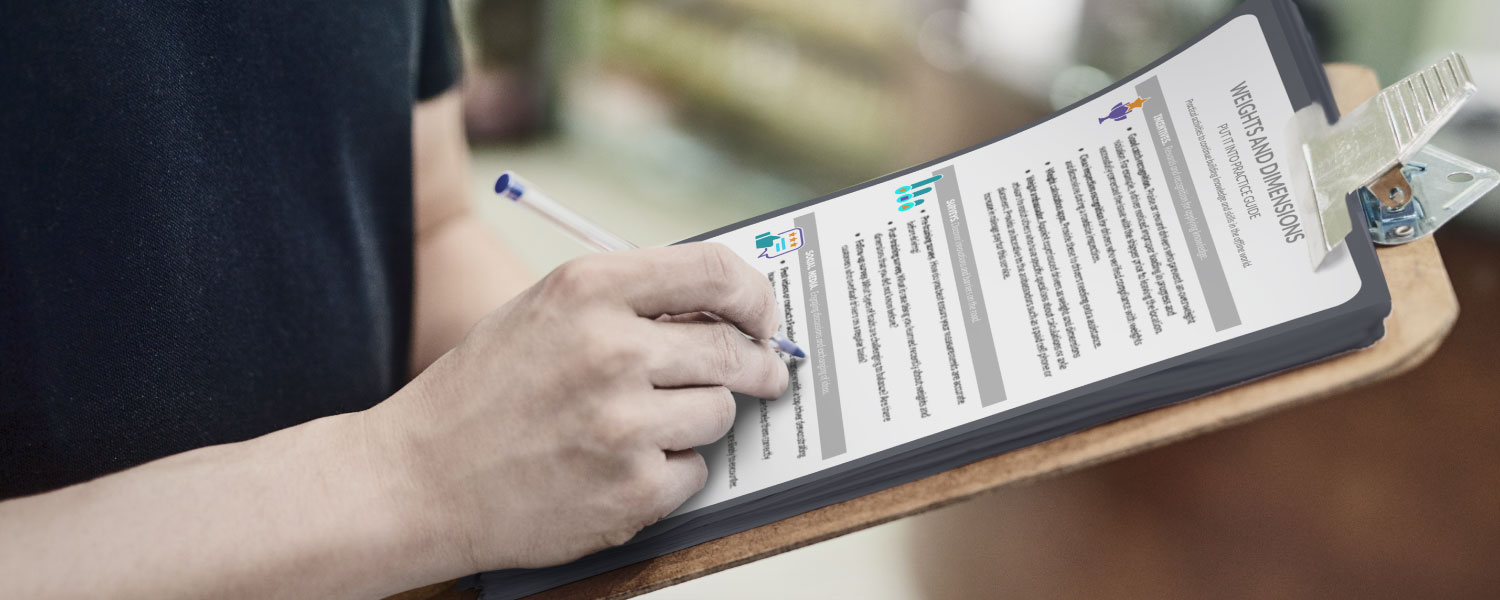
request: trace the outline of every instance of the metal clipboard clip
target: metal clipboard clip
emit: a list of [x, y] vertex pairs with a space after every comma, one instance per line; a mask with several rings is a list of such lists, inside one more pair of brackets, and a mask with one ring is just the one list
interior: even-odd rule
[[1315, 104], [1298, 111], [1292, 123], [1295, 151], [1304, 160], [1294, 160], [1299, 187], [1310, 188], [1322, 229], [1308, 238], [1314, 267], [1341, 244], [1352, 228], [1346, 197], [1357, 190], [1372, 239], [1378, 245], [1398, 245], [1425, 238], [1500, 183], [1500, 175], [1494, 170], [1427, 144], [1433, 136], [1477, 90], [1463, 56], [1453, 52], [1435, 64], [1395, 83], [1330, 125], [1321, 106]]

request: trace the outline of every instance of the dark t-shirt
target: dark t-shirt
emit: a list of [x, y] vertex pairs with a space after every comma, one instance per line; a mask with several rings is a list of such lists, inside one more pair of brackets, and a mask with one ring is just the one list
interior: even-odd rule
[[244, 440], [319, 417], [368, 408], [405, 381], [412, 294], [411, 114], [414, 103], [449, 88], [458, 77], [457, 45], [445, 0], [65, 1], [7, 3], [0, 24], [0, 415], [0, 498], [50, 490], [201, 446]]

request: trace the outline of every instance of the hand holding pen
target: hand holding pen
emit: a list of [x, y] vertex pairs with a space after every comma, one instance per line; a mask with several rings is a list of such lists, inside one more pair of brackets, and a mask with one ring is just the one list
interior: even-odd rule
[[[504, 172], [497, 180], [494, 188], [497, 194], [529, 209], [550, 221], [557, 227], [593, 249], [605, 252], [638, 248], [635, 244], [603, 228], [555, 201], [512, 172]], [[805, 358], [806, 354], [799, 346], [782, 336], [777, 335], [765, 340], [778, 350], [796, 358]], [[700, 313], [717, 322], [724, 322], [717, 315], [706, 312]]]

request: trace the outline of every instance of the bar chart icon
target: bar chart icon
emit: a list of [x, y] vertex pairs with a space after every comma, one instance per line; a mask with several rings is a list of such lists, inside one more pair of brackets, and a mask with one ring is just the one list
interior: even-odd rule
[[930, 185], [942, 179], [942, 175], [938, 174], [926, 179], [898, 188], [895, 192], [897, 196], [898, 210], [904, 212], [924, 203], [925, 199], [918, 197], [933, 191]]

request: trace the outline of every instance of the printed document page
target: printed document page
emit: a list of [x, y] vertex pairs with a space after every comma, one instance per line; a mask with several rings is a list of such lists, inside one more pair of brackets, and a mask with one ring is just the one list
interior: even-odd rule
[[763, 271], [784, 306], [784, 334], [807, 350], [810, 358], [794, 363], [789, 391], [778, 400], [741, 399], [733, 431], [718, 443], [701, 449], [711, 469], [709, 483], [678, 512], [699, 509], [1095, 382], [1344, 303], [1362, 285], [1346, 247], [1313, 270], [1303, 237], [1319, 224], [1292, 199], [1285, 135], [1294, 112], [1256, 17], [1241, 15], [1171, 59], [1097, 99], [1023, 131], [909, 174], [713, 236]]

